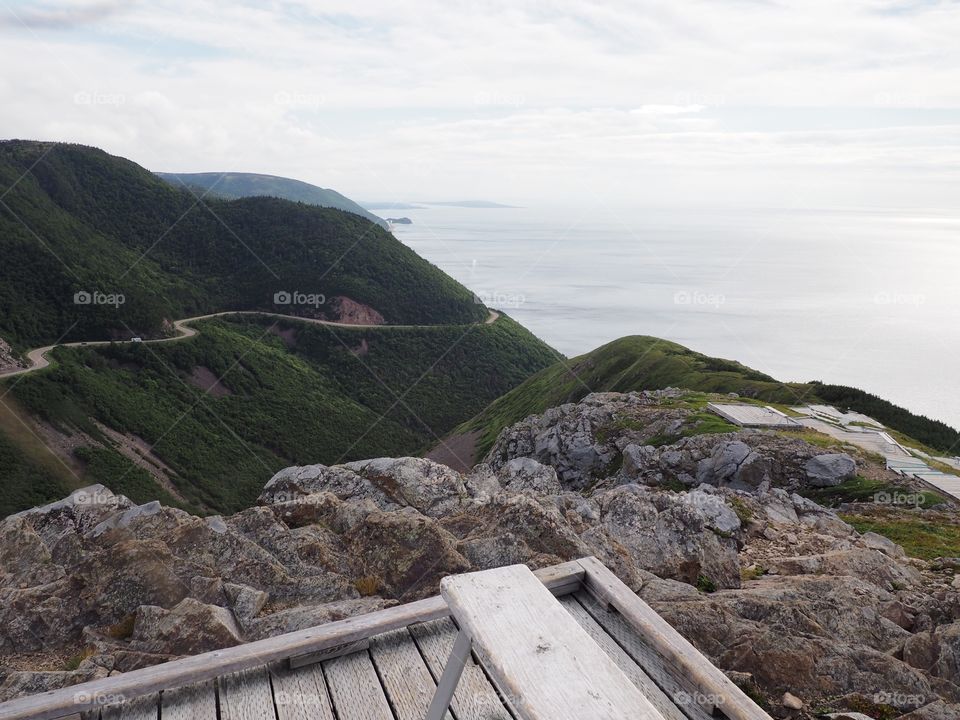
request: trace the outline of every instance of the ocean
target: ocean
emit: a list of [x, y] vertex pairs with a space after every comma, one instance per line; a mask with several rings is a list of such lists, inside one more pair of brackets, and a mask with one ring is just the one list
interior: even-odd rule
[[412, 218], [413, 225], [394, 225], [394, 236], [475, 292], [488, 305], [505, 311], [566, 356], [576, 356], [624, 335], [643, 334], [669, 339], [706, 354], [736, 360], [785, 381], [820, 380], [859, 387], [917, 412], [960, 427], [960, 322], [960, 215], [932, 211], [842, 210], [680, 211], [676, 210], [590, 211], [526, 208], [480, 209], [426, 206], [422, 209], [378, 211], [382, 215]]

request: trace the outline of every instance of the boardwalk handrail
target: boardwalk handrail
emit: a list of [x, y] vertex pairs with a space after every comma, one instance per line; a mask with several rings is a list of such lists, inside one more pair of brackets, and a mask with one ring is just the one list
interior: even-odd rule
[[[141, 696], [215, 678], [222, 675], [310, 653], [316, 653], [338, 646], [345, 646], [385, 632], [449, 616], [449, 609], [441, 596], [434, 597], [294, 632], [184, 658], [118, 675], [24, 697], [0, 704], [0, 720], [48, 720], [99, 708], [103, 705], [126, 701]], [[546, 587], [557, 595], [569, 594], [579, 588], [585, 571], [578, 562], [572, 561], [539, 570], [534, 573]]]
[[595, 558], [589, 557], [578, 561], [585, 571], [583, 583], [586, 590], [600, 602], [618, 611], [625, 621], [656, 651], [660, 658], [693, 683], [700, 695], [698, 704], [707, 706], [708, 710], [720, 710], [729, 720], [771, 720], [770, 716], [663, 618], [627, 586], [612, 572]]

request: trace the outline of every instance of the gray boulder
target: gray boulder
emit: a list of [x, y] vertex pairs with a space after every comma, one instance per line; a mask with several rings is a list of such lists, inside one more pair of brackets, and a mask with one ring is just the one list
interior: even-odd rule
[[562, 492], [562, 488], [556, 472], [552, 467], [544, 465], [532, 458], [522, 457], [512, 459], [502, 466], [498, 472], [498, 476], [502, 487], [509, 492], [523, 492], [541, 495], [550, 495]]
[[809, 459], [805, 465], [806, 477], [809, 483], [816, 487], [829, 487], [838, 485], [856, 475], [856, 463], [850, 456], [842, 453], [820, 454]]

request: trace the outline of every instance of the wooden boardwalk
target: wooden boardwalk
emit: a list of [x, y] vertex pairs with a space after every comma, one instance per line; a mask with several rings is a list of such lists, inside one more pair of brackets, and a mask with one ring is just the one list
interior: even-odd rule
[[[436, 597], [294, 633], [187, 658], [88, 683], [0, 704], [0, 720], [67, 718], [83, 720], [424, 720], [459, 632], [442, 597]], [[654, 710], [651, 715], [668, 720], [710, 720], [718, 716], [735, 720], [770, 720], [769, 716], [601, 564], [591, 557], [537, 571], [536, 576], [557, 599], [558, 604], [615, 666]], [[475, 655], [470, 655], [443, 720], [512, 720], [519, 716]], [[591, 683], [590, 669], [581, 672], [577, 682]]]
[[[450, 619], [441, 619], [372, 637], [369, 649], [291, 670], [282, 662], [220, 676], [214, 680], [149, 695], [129, 703], [103, 706], [101, 710], [82, 714], [84, 720], [247, 720], [423, 720], [458, 632]], [[665, 681], [664, 669], [639, 638], [587, 594], [562, 598], [562, 605], [668, 720], [710, 720], [711, 715], [692, 702], [693, 694], [670, 682], [665, 693], [656, 680]], [[447, 720], [511, 720], [512, 715], [481, 667], [471, 659], [457, 687]]]

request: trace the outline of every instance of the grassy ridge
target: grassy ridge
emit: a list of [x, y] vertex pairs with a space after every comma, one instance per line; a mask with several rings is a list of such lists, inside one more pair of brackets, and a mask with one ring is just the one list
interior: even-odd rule
[[804, 402], [830, 402], [843, 409], [854, 409], [871, 415], [891, 428], [915, 438], [940, 451], [956, 453], [960, 447], [960, 437], [955, 430], [943, 424], [917, 415], [856, 389], [815, 383], [785, 383], [736, 362], [706, 356], [672, 342], [648, 336], [629, 336], [614, 341], [581, 356], [551, 365], [492, 403], [478, 415], [457, 428], [457, 432], [481, 431], [476, 451], [481, 459], [494, 443], [500, 431], [527, 416], [567, 402], [576, 402], [591, 392], [610, 391], [625, 392], [673, 386], [696, 391], [719, 393], [735, 392], [744, 397], [784, 406]]
[[[100, 482], [139, 501], [167, 497], [149, 475], [112, 449], [93, 419], [118, 432], [142, 438], [176, 475], [174, 483], [187, 509], [232, 512], [252, 504], [269, 475], [290, 464], [328, 463], [371, 457], [415, 454], [553, 359], [552, 351], [511, 319], [502, 316], [495, 324], [417, 328], [347, 329], [261, 319], [217, 319], [196, 324], [200, 335], [185, 341], [152, 345], [121, 344], [99, 348], [60, 348], [54, 352], [55, 367], [20, 378], [11, 391], [23, 408], [66, 432], [77, 427], [109, 448], [82, 453], [89, 482]], [[198, 367], [223, 380], [221, 394], [205, 393], [189, 380]], [[29, 479], [21, 473], [8, 482], [20, 487]], [[0, 478], [8, 471], [0, 464]]]
[[678, 344], [649, 336], [629, 336], [614, 341], [591, 352], [567, 361], [557, 362], [528, 379], [515, 389], [495, 401], [480, 414], [458, 428], [460, 432], [481, 430], [478, 446], [479, 457], [485, 455], [501, 430], [527, 416], [567, 402], [576, 402], [591, 392], [604, 391], [626, 392], [645, 389], [659, 389], [671, 386], [716, 393], [737, 392], [742, 395], [772, 402], [793, 402], [806, 389], [801, 385], [787, 385], [738, 363], [709, 357], [690, 350]]
[[386, 222], [343, 195], [331, 189], [323, 188], [305, 182], [282, 177], [251, 173], [216, 172], [200, 173], [161, 173], [156, 175], [176, 187], [190, 186], [217, 197], [229, 199], [236, 199], [244, 197], [267, 196], [347, 211], [361, 216], [386, 228]]

